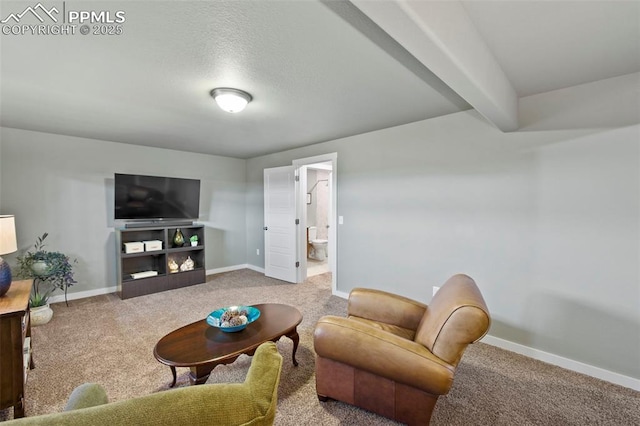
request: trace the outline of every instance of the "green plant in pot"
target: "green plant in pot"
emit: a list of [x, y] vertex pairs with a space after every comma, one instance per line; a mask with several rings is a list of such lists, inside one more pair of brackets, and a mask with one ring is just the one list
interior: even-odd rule
[[33, 279], [34, 281], [32, 292], [30, 299], [30, 306], [33, 308], [47, 305], [49, 298], [54, 291], [59, 289], [65, 292], [65, 301], [68, 306], [67, 295], [68, 286], [69, 287], [76, 283], [74, 277], [73, 264], [77, 263], [76, 259], [71, 260], [68, 256], [62, 253], [44, 250], [45, 245], [44, 242], [49, 233], [44, 233], [42, 236], [37, 238], [33, 251], [27, 251], [27, 253], [17, 258], [18, 264], [17, 276], [24, 279]]
[[197, 246], [198, 240], [198, 236], [196, 235], [194, 235], [190, 237], [190, 241], [192, 246]]

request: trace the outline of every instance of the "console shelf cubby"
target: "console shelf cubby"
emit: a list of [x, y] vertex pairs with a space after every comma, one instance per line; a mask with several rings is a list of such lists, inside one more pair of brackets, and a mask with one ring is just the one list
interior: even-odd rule
[[[117, 253], [117, 260], [118, 292], [121, 298], [125, 299], [202, 283], [206, 282], [204, 225], [186, 225], [184, 226], [155, 226], [118, 229], [116, 233]], [[181, 266], [189, 257], [194, 263], [194, 268], [190, 270], [171, 272], [168, 264], [173, 261]], [[142, 243], [142, 252], [125, 253], [125, 243]], [[176, 247], [173, 241], [178, 228], [184, 237], [184, 245]], [[146, 251], [145, 241], [160, 241], [162, 246], [157, 249]], [[198, 235], [198, 246], [192, 246], [189, 240], [192, 235]], [[134, 278], [134, 275], [147, 272], [156, 273], [156, 275]]]

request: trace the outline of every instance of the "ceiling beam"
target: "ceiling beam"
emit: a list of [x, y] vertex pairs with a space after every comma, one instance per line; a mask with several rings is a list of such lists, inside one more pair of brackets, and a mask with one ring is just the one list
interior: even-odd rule
[[518, 129], [518, 97], [513, 87], [475, 27], [460, 1], [422, 1], [392, 0], [379, 1], [363, 0], [351, 0], [351, 2], [459, 95], [495, 126], [503, 131], [513, 131]]

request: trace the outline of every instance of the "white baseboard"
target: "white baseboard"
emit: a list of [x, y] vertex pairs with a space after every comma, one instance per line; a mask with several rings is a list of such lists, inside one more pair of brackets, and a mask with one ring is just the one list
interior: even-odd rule
[[333, 295], [337, 296], [341, 298], [346, 299], [348, 300], [349, 294], [341, 291], [337, 290], [334, 292], [333, 291]]
[[243, 265], [247, 268], [263, 274], [265, 273], [265, 269], [263, 268], [258, 267], [253, 265], [247, 264], [245, 265]]
[[[86, 298], [101, 295], [113, 293], [117, 292], [117, 286], [108, 287], [90, 290], [70, 293], [67, 294], [67, 300], [74, 300]], [[54, 303], [65, 302], [64, 294], [57, 294], [49, 298], [49, 303]]]
[[630, 377], [587, 364], [550, 353], [489, 335], [486, 335], [481, 342], [507, 350], [538, 360], [593, 377], [635, 390], [640, 391], [640, 379]]
[[224, 267], [212, 269], [206, 271], [206, 275], [213, 275], [221, 273], [235, 271], [235, 270], [248, 269], [246, 268], [252, 269], [250, 265], [245, 264], [241, 264], [239, 265], [235, 265]]
[[[509, 341], [488, 335], [481, 340], [484, 343], [514, 352], [525, 356], [580, 373], [635, 390], [640, 390], [640, 380], [577, 361]], [[348, 300], [348, 293], [337, 291], [332, 294]]]
[[[557, 355], [523, 345], [492, 336], [488, 335], [481, 340], [481, 342], [507, 350], [538, 360], [570, 370], [603, 380], [638, 391], [640, 391], [640, 379], [637, 379]], [[117, 292], [117, 287], [108, 287], [78, 292], [68, 293], [67, 300], [74, 300], [106, 294]], [[241, 264], [232, 266], [207, 270], [206, 274], [211, 275], [243, 269], [250, 269], [260, 273], [264, 273], [264, 269], [250, 264]], [[65, 302], [64, 294], [59, 294], [51, 297], [48, 302], [53, 303]], [[348, 293], [336, 291], [332, 294], [348, 300]]]
[[[107, 287], [85, 291], [71, 292], [67, 294], [67, 300], [75, 300], [80, 299], [117, 292], [117, 286], [110, 287]], [[265, 271], [252, 265], [242, 264], [232, 266], [207, 270], [205, 275], [211, 275], [243, 269], [252, 269], [261, 272]], [[57, 303], [64, 302], [65, 300], [64, 294], [57, 294], [49, 298], [49, 303]]]

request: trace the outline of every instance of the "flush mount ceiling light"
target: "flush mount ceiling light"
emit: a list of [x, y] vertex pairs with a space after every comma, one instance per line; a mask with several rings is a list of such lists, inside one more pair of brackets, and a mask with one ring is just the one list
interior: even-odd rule
[[241, 112], [252, 99], [252, 96], [248, 93], [238, 89], [228, 88], [216, 88], [211, 91], [211, 95], [221, 109], [227, 112], [234, 113]]

